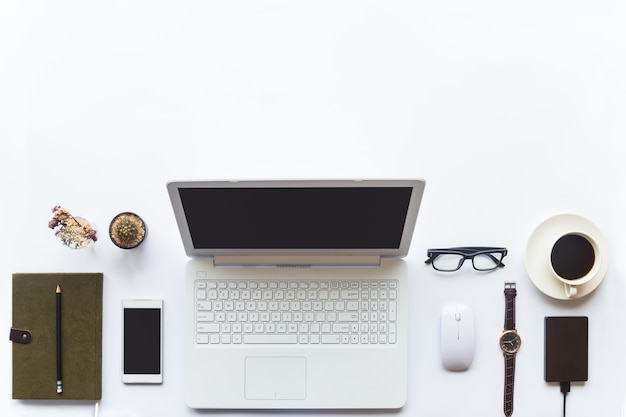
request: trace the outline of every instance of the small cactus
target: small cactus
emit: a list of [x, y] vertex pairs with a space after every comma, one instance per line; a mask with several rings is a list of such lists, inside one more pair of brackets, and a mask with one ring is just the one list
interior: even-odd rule
[[121, 248], [128, 249], [136, 247], [144, 240], [146, 232], [145, 224], [139, 216], [133, 213], [127, 212], [118, 215], [113, 219], [110, 225], [109, 232], [111, 239], [115, 245]]

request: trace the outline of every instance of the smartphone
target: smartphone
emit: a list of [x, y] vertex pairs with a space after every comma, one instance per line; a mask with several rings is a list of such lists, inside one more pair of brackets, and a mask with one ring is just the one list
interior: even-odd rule
[[122, 382], [127, 383], [162, 383], [163, 375], [162, 363], [163, 307], [163, 300], [144, 300], [128, 299], [122, 301], [123, 315], [123, 337]]
[[588, 316], [576, 316], [574, 317], [545, 317], [545, 382], [561, 382], [588, 381]]

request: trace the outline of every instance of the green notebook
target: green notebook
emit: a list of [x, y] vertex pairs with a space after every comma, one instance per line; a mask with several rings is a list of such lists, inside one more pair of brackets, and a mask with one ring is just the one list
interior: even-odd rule
[[[95, 400], [101, 398], [102, 378], [102, 309], [103, 273], [14, 273], [13, 277], [12, 290], [12, 322], [11, 338], [13, 342], [13, 399], [52, 399]], [[62, 296], [61, 307], [61, 361], [63, 388], [62, 394], [58, 394], [56, 388], [57, 373], [56, 330], [56, 288], [58, 284], [61, 289]]]

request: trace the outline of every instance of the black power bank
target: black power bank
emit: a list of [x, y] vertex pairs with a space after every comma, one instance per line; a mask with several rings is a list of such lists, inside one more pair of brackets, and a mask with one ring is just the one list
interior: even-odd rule
[[579, 382], [588, 380], [588, 317], [577, 316], [575, 317], [545, 317], [545, 382]]

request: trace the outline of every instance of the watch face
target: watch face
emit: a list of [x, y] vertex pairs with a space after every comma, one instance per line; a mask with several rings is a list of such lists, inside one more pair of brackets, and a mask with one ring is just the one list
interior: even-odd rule
[[509, 330], [502, 333], [500, 337], [500, 346], [504, 353], [513, 353], [517, 352], [521, 345], [521, 338], [515, 330]]

